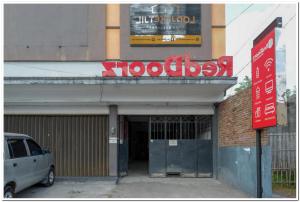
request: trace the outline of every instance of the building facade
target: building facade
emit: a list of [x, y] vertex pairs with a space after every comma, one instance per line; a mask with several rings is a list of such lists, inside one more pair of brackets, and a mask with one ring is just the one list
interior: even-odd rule
[[34, 5], [10, 4], [4, 6], [4, 125], [5, 131], [30, 134], [42, 145], [54, 152], [57, 176], [108, 176], [117, 177], [130, 175], [130, 168], [139, 167], [148, 175], [153, 177], [175, 175], [191, 177], [216, 177], [218, 172], [218, 134], [216, 104], [223, 100], [226, 89], [236, 84], [236, 78], [232, 76], [232, 58], [225, 55], [225, 4], [181, 4], [175, 5], [136, 4], [54, 5], [38, 4]]

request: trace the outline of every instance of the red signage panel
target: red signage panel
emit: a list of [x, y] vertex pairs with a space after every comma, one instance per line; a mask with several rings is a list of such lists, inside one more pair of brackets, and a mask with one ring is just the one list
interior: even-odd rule
[[276, 126], [276, 83], [275, 50], [275, 31], [274, 29], [270, 32], [252, 48], [251, 52], [252, 62], [252, 127], [255, 129], [263, 128], [267, 127]]

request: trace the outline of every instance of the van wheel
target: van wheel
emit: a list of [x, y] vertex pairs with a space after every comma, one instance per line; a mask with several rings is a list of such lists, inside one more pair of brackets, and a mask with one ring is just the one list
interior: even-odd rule
[[14, 198], [14, 190], [12, 186], [11, 185], [7, 185], [4, 190], [4, 198]]
[[54, 184], [55, 176], [54, 168], [51, 168], [48, 173], [47, 179], [45, 185], [48, 186], [52, 186]]

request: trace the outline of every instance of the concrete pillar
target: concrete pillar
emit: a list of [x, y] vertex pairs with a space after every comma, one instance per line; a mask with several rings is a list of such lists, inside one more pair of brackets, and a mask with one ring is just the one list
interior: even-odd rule
[[118, 140], [119, 142], [118, 133], [118, 109], [117, 105], [110, 105], [109, 108], [109, 176], [117, 177], [118, 175]]
[[214, 114], [212, 118], [212, 132], [213, 150], [213, 177], [216, 179], [218, 179], [218, 154], [219, 150], [218, 143], [218, 104], [215, 104], [214, 109]]

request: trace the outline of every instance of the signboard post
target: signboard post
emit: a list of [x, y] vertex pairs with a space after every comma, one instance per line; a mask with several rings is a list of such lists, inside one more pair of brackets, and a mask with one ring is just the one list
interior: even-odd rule
[[[277, 64], [279, 64], [277, 56], [277, 46], [279, 34], [276, 29], [282, 27], [282, 20], [278, 16], [253, 42], [253, 47], [251, 51], [252, 67], [252, 128], [256, 130], [256, 144], [257, 166], [257, 197], [261, 199], [263, 191], [262, 187], [261, 158], [262, 153], [261, 142], [261, 132], [262, 128], [272, 127], [278, 125], [278, 115], [285, 114], [284, 110], [279, 111], [277, 106], [280, 101], [284, 103], [285, 79], [284, 66]], [[286, 121], [282, 121], [281, 117], [281, 122], [286, 123]], [[280, 72], [280, 76], [276, 75]], [[279, 66], [281, 70], [278, 70]]]

